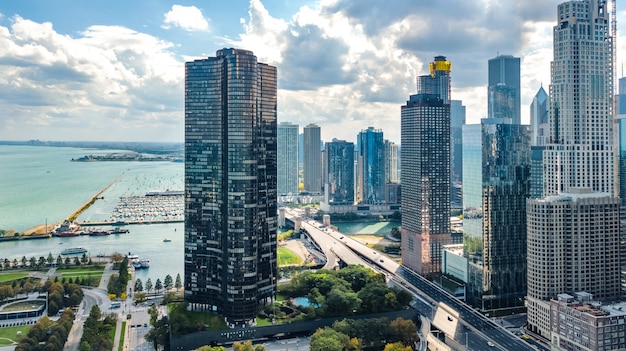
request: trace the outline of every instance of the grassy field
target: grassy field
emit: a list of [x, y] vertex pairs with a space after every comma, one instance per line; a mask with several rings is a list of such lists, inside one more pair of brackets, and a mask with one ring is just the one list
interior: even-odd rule
[[[222, 317], [218, 315], [210, 313], [198, 312], [192, 311], [188, 311], [184, 310], [184, 314], [189, 320], [192, 325], [199, 325], [197, 324], [206, 325], [208, 331], [228, 329], [228, 327]], [[168, 307], [170, 310], [170, 316], [173, 306], [176, 304], [172, 303]]]
[[118, 347], [118, 351], [123, 351], [124, 347], [125, 336], [126, 322], [122, 322], [120, 338], [119, 346]]
[[0, 283], [5, 282], [11, 281], [27, 277], [28, 273], [23, 271], [19, 271], [17, 272], [6, 272], [0, 273]]
[[[20, 326], [14, 327], [0, 328], [0, 344], [7, 345], [12, 343], [5, 339], [9, 339], [18, 342], [24, 337], [28, 334], [28, 332], [33, 325], [29, 325], [27, 326]], [[17, 337], [17, 331], [21, 331], [21, 336]]]
[[292, 251], [286, 248], [280, 247], [279, 247], [277, 252], [278, 256], [278, 265], [299, 264], [303, 263], [302, 262], [301, 258], [296, 254]]

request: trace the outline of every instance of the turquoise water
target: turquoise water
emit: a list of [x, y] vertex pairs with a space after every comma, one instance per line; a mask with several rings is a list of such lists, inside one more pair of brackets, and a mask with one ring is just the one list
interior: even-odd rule
[[[184, 167], [183, 163], [159, 162], [69, 162], [73, 159], [89, 154], [108, 154], [114, 150], [92, 150], [72, 148], [0, 145], [0, 228], [23, 231], [39, 224], [60, 222], [114, 180], [119, 179], [103, 194], [104, 200], [98, 200], [79, 217], [79, 221], [108, 219], [120, 196], [143, 195], [150, 190], [182, 190], [184, 183]], [[130, 234], [93, 237], [58, 238], [0, 242], [0, 259], [47, 256], [51, 252], [55, 257], [66, 247], [83, 247], [89, 250], [87, 254], [94, 256], [103, 253], [109, 254], [115, 252], [136, 254], [151, 261], [151, 267], [146, 270], [138, 270], [136, 275], [144, 281], [149, 277], [155, 282], [157, 278], [163, 280], [167, 273], [174, 277], [179, 273], [183, 276], [183, 223], [135, 225], [125, 227], [130, 230]], [[164, 238], [172, 239], [167, 243], [162, 242]]]

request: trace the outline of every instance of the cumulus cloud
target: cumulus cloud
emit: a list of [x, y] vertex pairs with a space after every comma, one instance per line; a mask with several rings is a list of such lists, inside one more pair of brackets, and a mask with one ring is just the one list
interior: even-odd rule
[[194, 6], [173, 5], [170, 11], [167, 12], [164, 16], [164, 21], [163, 28], [169, 29], [173, 26], [188, 31], [209, 31], [209, 22], [203, 15], [201, 10]]
[[[323, 138], [329, 140], [333, 137], [353, 140], [360, 129], [372, 126], [382, 127], [386, 137], [399, 141], [400, 106], [416, 91], [416, 76], [428, 73], [428, 64], [436, 55], [445, 55], [452, 63], [452, 97], [463, 101], [467, 108], [467, 119], [474, 124], [487, 114], [487, 61], [499, 54], [510, 54], [522, 57], [522, 116], [528, 116], [528, 105], [542, 82], [547, 87], [552, 52], [551, 35], [558, 0], [517, 2], [490, 0], [419, 2], [406, 0], [378, 1], [323, 0], [314, 7], [304, 6], [289, 19], [274, 19], [259, 0], [250, 0], [249, 22], [244, 22], [244, 32], [231, 45], [253, 50], [261, 61], [277, 65], [279, 77], [279, 118], [303, 125], [313, 122], [321, 124]], [[347, 120], [357, 128], [345, 128]]]
[[[8, 112], [0, 117], [0, 138], [31, 138], [39, 132], [46, 134], [45, 129], [59, 132], [47, 138], [68, 140], [87, 139], [147, 140], [180, 140], [182, 136], [182, 125], [179, 121], [182, 108], [182, 93], [183, 67], [170, 50], [173, 44], [144, 33], [117, 26], [91, 26], [75, 38], [57, 33], [51, 23], [38, 23], [15, 16], [10, 27], [0, 27], [0, 67], [0, 110]], [[116, 132], [103, 135], [102, 128], [112, 128]], [[172, 120], [181, 125], [172, 130]]]

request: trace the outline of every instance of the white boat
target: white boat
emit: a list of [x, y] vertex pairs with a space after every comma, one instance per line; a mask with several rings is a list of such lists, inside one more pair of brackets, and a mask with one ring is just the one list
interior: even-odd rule
[[162, 240], [164, 241], [162, 242], [171, 242], [171, 239], [166, 238]]
[[141, 261], [140, 259], [141, 268], [144, 269], [148, 268], [150, 267], [150, 263], [149, 259], [142, 259]]
[[76, 248], [72, 248], [64, 249], [61, 253], [61, 255], [68, 255], [86, 253], [87, 251], [87, 249], [80, 247], [74, 247]]

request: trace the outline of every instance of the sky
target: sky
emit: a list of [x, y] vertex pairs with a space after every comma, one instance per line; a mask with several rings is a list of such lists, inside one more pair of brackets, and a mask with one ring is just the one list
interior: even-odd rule
[[[467, 123], [478, 123], [487, 113], [487, 62], [501, 53], [521, 57], [522, 123], [529, 123], [529, 105], [541, 84], [548, 91], [552, 53], [552, 28], [556, 23], [556, 9], [561, 0], [450, 0], [428, 1], [402, 0], [260, 0], [198, 1], [135, 0], [131, 1], [22, 0], [0, 2], [0, 140], [145, 141], [184, 142], [184, 62], [214, 56], [218, 49], [232, 47], [254, 51], [259, 61], [278, 67], [278, 121], [298, 124], [301, 128], [310, 123], [319, 124], [323, 141], [330, 141], [334, 138], [355, 141], [358, 132], [369, 127], [381, 128], [385, 138], [400, 143], [400, 108], [416, 90], [416, 76], [428, 73], [428, 63], [441, 54], [452, 62], [452, 99], [462, 100], [467, 112]], [[623, 31], [626, 27], [626, 12], [618, 8], [618, 67], [622, 67], [621, 54], [625, 50]]]

